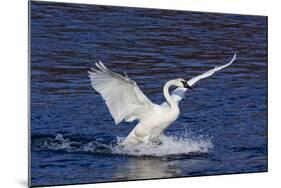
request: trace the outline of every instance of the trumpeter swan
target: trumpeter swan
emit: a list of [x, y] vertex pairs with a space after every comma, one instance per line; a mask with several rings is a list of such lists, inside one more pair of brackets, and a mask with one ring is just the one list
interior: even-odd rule
[[[152, 103], [143, 93], [135, 82], [126, 75], [122, 76], [110, 70], [101, 62], [96, 63], [97, 70], [93, 68], [88, 72], [90, 78], [92, 87], [99, 93], [100, 93], [106, 104], [116, 124], [118, 124], [123, 120], [130, 122], [138, 119], [138, 123], [122, 143], [120, 145], [128, 145], [152, 141], [157, 138], [160, 134], [178, 118], [180, 112], [178, 104], [184, 97], [185, 92], [193, 86], [197, 82], [202, 79], [210, 76], [233, 63], [236, 58], [236, 54], [234, 54], [232, 60], [226, 64], [212, 69], [187, 81], [181, 78], [174, 79], [169, 81], [164, 85], [163, 92], [166, 102], [160, 105]], [[170, 96], [169, 89], [172, 85], [177, 87]]]

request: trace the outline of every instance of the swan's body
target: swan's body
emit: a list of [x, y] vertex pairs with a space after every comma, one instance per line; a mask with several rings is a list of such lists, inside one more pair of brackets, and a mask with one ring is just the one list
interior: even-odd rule
[[123, 144], [125, 145], [130, 144], [135, 144], [141, 142], [148, 142], [152, 140], [156, 140], [159, 135], [170, 125], [177, 119], [180, 113], [180, 110], [177, 103], [175, 102], [169, 94], [169, 87], [176, 85], [177, 80], [172, 80], [168, 82], [164, 85], [163, 91], [165, 99], [166, 97], [167, 103], [169, 105], [163, 105], [153, 104], [150, 111], [147, 112], [145, 118], [142, 119], [136, 126], [122, 143]]
[[[136, 120], [140, 121], [121, 144], [122, 145], [128, 145], [157, 140], [157, 137], [178, 118], [180, 111], [178, 104], [179, 101], [184, 98], [184, 95], [187, 90], [198, 81], [212, 75], [216, 72], [230, 65], [236, 58], [236, 53], [229, 63], [228, 63], [219, 67], [216, 67], [208, 71], [203, 74], [186, 81], [180, 78], [168, 81], [164, 86], [163, 92], [166, 102], [160, 105], [152, 103], [143, 93], [139, 88], [135, 82], [125, 75], [125, 77], [111, 71], [100, 62], [96, 63], [97, 69], [92, 68], [89, 74], [93, 88], [101, 94], [116, 124], [118, 124], [123, 120], [130, 122]], [[172, 93], [172, 95], [169, 94], [169, 89], [172, 85], [177, 87]]]

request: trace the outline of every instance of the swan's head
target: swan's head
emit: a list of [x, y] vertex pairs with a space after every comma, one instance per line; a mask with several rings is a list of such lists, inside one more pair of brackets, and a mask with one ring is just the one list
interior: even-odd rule
[[188, 83], [187, 81], [181, 78], [179, 78], [175, 80], [175, 84], [177, 87], [181, 87], [185, 88], [192, 89], [192, 88]]

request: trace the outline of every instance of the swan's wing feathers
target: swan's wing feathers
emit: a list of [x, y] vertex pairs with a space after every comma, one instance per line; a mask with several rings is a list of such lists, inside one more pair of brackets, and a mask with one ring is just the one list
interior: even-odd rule
[[150, 109], [152, 105], [152, 103], [143, 93], [139, 88], [136, 83], [128, 77], [124, 77], [116, 73], [109, 70], [101, 61], [95, 64], [98, 69], [91, 68], [91, 71], [89, 71], [89, 76], [91, 80], [91, 84], [94, 89], [99, 93], [100, 93], [106, 104], [111, 114], [114, 119], [116, 124], [119, 124], [122, 120], [131, 121], [142, 118], [142, 115]]
[[[233, 63], [236, 59], [236, 53], [235, 53], [231, 61], [228, 63], [218, 67], [216, 67], [202, 74], [191, 79], [187, 81], [189, 86], [193, 86], [194, 84], [200, 80], [211, 76], [216, 72], [225, 68]], [[183, 88], [177, 87], [172, 93], [172, 98], [177, 102], [178, 102], [184, 98], [187, 88]]]
[[188, 83], [191, 87], [193, 85], [200, 80], [211, 76], [216, 72], [225, 68], [233, 63], [236, 59], [236, 53], [235, 53], [231, 61], [228, 63], [224, 65], [217, 67], [214, 68], [200, 75], [189, 80]]

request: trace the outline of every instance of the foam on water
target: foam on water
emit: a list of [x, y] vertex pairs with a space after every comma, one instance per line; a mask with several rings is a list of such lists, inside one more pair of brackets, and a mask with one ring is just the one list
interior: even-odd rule
[[180, 136], [176, 136], [172, 135], [166, 136], [162, 135], [157, 142], [149, 143], [143, 143], [131, 146], [121, 147], [117, 145], [123, 141], [126, 137], [117, 137], [113, 139], [94, 138], [93, 141], [67, 138], [60, 134], [57, 134], [56, 137], [51, 138], [51, 137], [40, 139], [40, 141], [33, 140], [33, 150], [50, 150], [55, 151], [78, 152], [85, 152], [101, 154], [116, 154], [120, 155], [143, 156], [149, 156], [160, 157], [172, 155], [183, 155], [200, 154], [207, 153], [214, 148], [210, 138], [196, 137], [191, 137], [190, 135], [186, 134]]
[[[165, 136], [161, 136], [157, 142], [158, 143], [142, 143], [137, 145], [121, 147], [114, 147], [113, 153], [119, 154], [123, 154], [137, 156], [154, 156], [159, 157], [171, 155], [175, 155], [194, 154], [208, 153], [213, 147], [213, 145], [210, 139], [197, 139], [185, 137]], [[125, 138], [119, 138], [118, 141], [123, 141], [121, 140]]]

